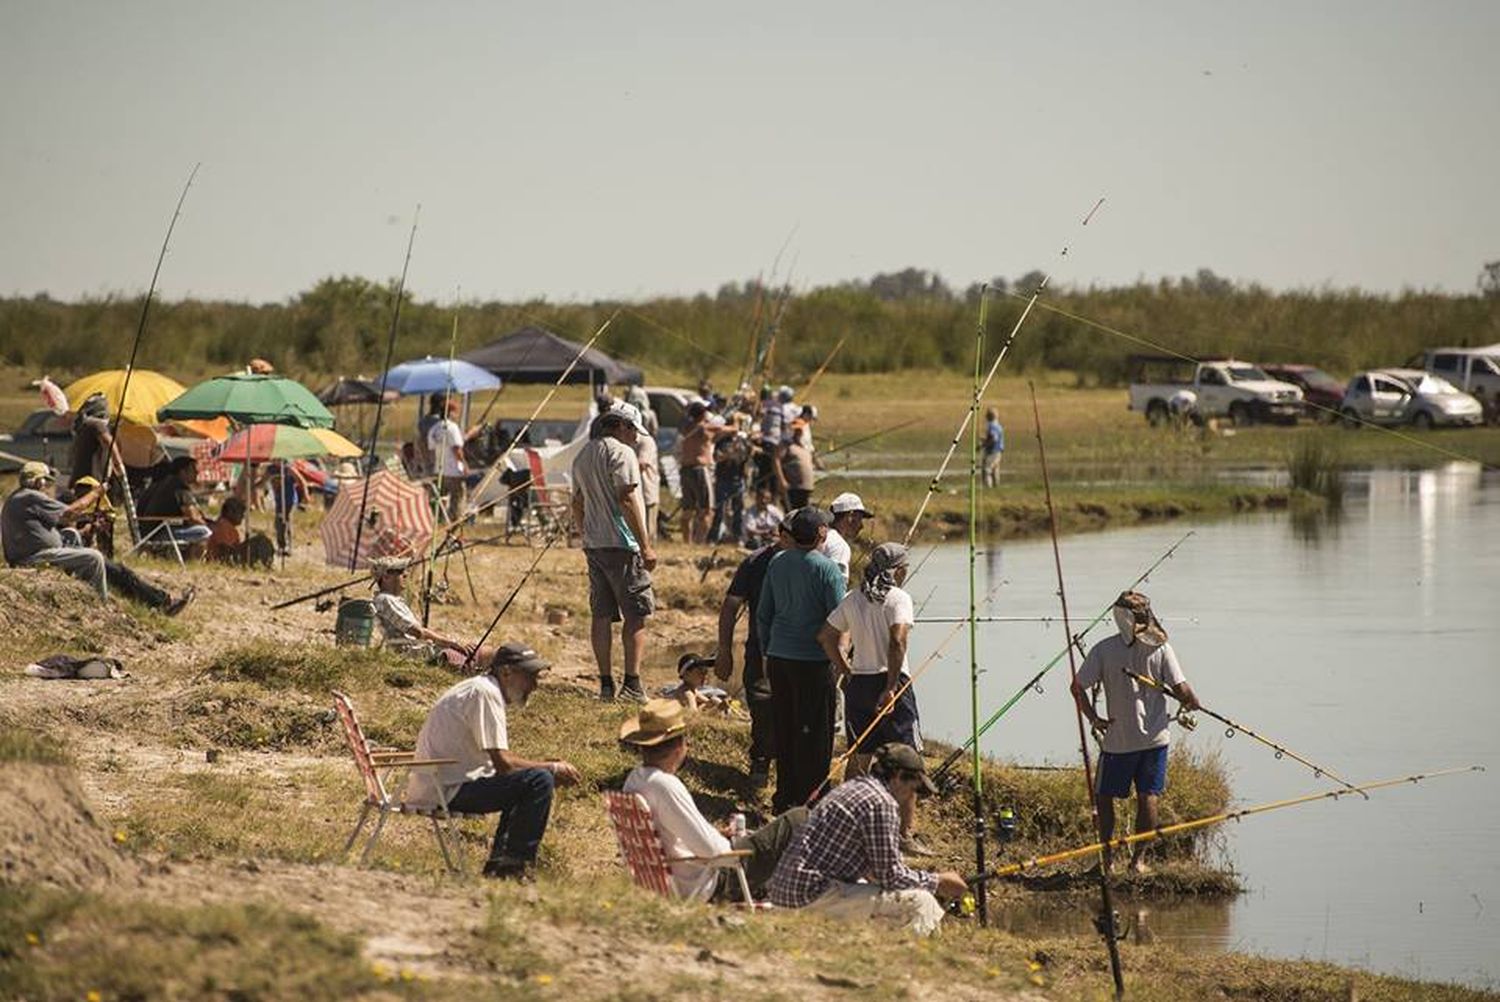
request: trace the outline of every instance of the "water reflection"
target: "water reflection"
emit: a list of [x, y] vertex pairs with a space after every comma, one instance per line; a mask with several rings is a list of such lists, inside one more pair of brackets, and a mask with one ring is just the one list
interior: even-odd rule
[[[1117, 890], [1116, 905], [1127, 941], [1141, 946], [1164, 940], [1187, 952], [1200, 953], [1222, 952], [1231, 948], [1231, 904], [1227, 901], [1181, 900], [1164, 906], [1120, 896]], [[1085, 897], [1054, 898], [1046, 894], [1034, 894], [1024, 899], [1000, 902], [992, 908], [991, 921], [995, 927], [1019, 936], [1052, 937], [1097, 936], [1093, 923], [1097, 911], [1097, 902]]]

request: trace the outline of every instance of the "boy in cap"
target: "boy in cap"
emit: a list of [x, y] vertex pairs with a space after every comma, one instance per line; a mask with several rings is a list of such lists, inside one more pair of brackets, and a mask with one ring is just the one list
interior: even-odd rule
[[[382, 557], [371, 561], [371, 568], [377, 590], [373, 602], [386, 647], [395, 652], [434, 663], [458, 667], [467, 662], [473, 649], [471, 645], [424, 627], [403, 597], [405, 574], [410, 566], [410, 561], [402, 558]], [[482, 664], [488, 653], [482, 650], [476, 660]]]
[[[1166, 788], [1171, 716], [1165, 693], [1136, 682], [1128, 673], [1149, 677], [1171, 691], [1187, 711], [1198, 708], [1199, 702], [1185, 678], [1164, 630], [1152, 611], [1148, 597], [1138, 592], [1128, 591], [1121, 594], [1112, 608], [1118, 633], [1091, 647], [1071, 686], [1073, 697], [1103, 740], [1097, 783], [1097, 801], [1102, 839], [1107, 842], [1114, 833], [1114, 798], [1128, 798], [1133, 784], [1137, 793], [1136, 833], [1158, 828], [1158, 800]], [[1085, 691], [1102, 685], [1109, 717], [1101, 718]], [[1131, 870], [1145, 873], [1145, 843], [1138, 843], [1132, 853]]]
[[642, 763], [629, 774], [623, 786], [624, 792], [640, 795], [651, 810], [653, 823], [672, 871], [674, 889], [680, 898], [703, 900], [733, 900], [738, 889], [728, 872], [685, 860], [725, 855], [733, 850], [749, 851], [743, 865], [752, 896], [761, 899], [782, 855], [807, 816], [807, 809], [798, 807], [776, 817], [756, 831], [730, 839], [728, 831], [717, 829], [704, 818], [677, 773], [687, 756], [687, 719], [683, 706], [675, 700], [653, 699], [645, 704], [638, 715], [622, 724], [619, 740], [639, 753]]
[[847, 920], [876, 920], [898, 925], [922, 937], [936, 930], [945, 912], [938, 898], [955, 899], [966, 893], [967, 885], [958, 872], [917, 871], [905, 865], [899, 846], [899, 814], [902, 804], [935, 791], [922, 757], [908, 745], [893, 743], [876, 749], [870, 773], [840, 784], [820, 800], [778, 865], [770, 885], [770, 899], [777, 907], [802, 908]]
[[591, 620], [590, 637], [599, 675], [601, 700], [613, 702], [616, 692], [611, 666], [613, 622], [622, 621], [623, 671], [622, 697], [643, 703], [646, 697], [639, 675], [644, 653], [646, 619], [655, 611], [650, 571], [656, 566], [656, 554], [645, 521], [639, 464], [634, 448], [638, 436], [648, 433], [638, 410], [631, 404], [614, 403], [595, 419], [590, 429], [591, 440], [580, 450], [572, 465], [572, 507], [588, 566]]
[[406, 801], [427, 808], [444, 805], [454, 813], [500, 815], [484, 876], [501, 878], [524, 878], [532, 867], [549, 818], [555, 785], [572, 785], [580, 781], [577, 769], [565, 760], [528, 760], [510, 750], [507, 729], [507, 707], [523, 707], [538, 684], [538, 676], [551, 666], [528, 646], [513, 641], [499, 646], [486, 672], [463, 680], [442, 693], [429, 712], [416, 742], [417, 760], [450, 759], [450, 763], [413, 772]]
[[850, 573], [852, 551], [849, 542], [860, 535], [865, 521], [875, 516], [867, 509], [859, 495], [851, 492], [845, 492], [835, 497], [829, 507], [833, 519], [825, 540], [818, 551], [834, 562], [841, 570], [847, 583]]

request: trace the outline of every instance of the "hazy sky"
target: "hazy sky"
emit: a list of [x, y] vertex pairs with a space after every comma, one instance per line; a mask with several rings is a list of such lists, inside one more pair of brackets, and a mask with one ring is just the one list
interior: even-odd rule
[[[1055, 266], [1059, 283], [1118, 283], [1211, 268], [1223, 275], [1279, 287], [1472, 288], [1481, 262], [1500, 258], [1500, 2], [889, 3], [885, 2], [280, 3], [0, 1], [0, 293], [75, 295], [145, 288], [172, 205], [193, 163], [203, 161], [159, 285], [164, 294], [280, 301], [330, 274], [397, 275], [415, 205], [423, 205], [409, 283], [421, 297], [586, 298], [697, 292], [765, 270], [789, 233], [799, 286], [914, 266], [935, 269], [954, 284]], [[1086, 231], [1077, 223], [1100, 195], [1108, 201]]]

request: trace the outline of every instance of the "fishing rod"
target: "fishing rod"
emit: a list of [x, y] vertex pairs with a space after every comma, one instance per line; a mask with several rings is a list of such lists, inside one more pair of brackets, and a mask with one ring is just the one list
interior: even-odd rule
[[1361, 784], [1349, 790], [1340, 789], [1323, 791], [1220, 813], [1111, 839], [1107, 844], [1098, 842], [1085, 846], [1034, 857], [1020, 862], [997, 867], [985, 873], [966, 878], [970, 884], [977, 884], [1096, 854], [1106, 848], [1115, 849], [1258, 814], [1327, 799], [1337, 800], [1352, 793], [1367, 794], [1371, 791], [1445, 776], [1486, 770], [1484, 766], [1473, 765], [1410, 775]]
[[[1033, 383], [1027, 381], [1032, 402], [1040, 465], [1049, 517], [1049, 526], [1061, 611], [1065, 634], [1072, 635], [1060, 550], [1057, 515], [1050, 488], [1050, 481], [1038, 404]], [[1107, 946], [1116, 999], [1123, 998], [1125, 991], [1116, 924], [1116, 917], [1109, 880], [1110, 852], [1107, 844], [1100, 851], [1099, 875], [1101, 898], [1101, 913], [1097, 925]], [[1083, 762], [1086, 799], [1090, 806], [1094, 827], [1102, 842], [1107, 842], [1095, 791], [1093, 762], [1088, 743], [1082, 703], [1076, 698], [1074, 704], [1080, 750]], [[1077, 668], [1074, 644], [1070, 643], [1067, 648], [1070, 677], [1076, 685]]]
[[[1041, 615], [1039, 616], [983, 616], [974, 618], [976, 623], [1031, 623], [1052, 624], [1060, 621], [1061, 617]], [[949, 616], [925, 617], [918, 615], [915, 619], [915, 623], [929, 623], [942, 624], [959, 622], [964, 623], [970, 621], [968, 616]], [[1199, 622], [1198, 617], [1189, 617], [1185, 619], [1160, 619], [1161, 622], [1185, 622], [1195, 623]]]
[[[128, 400], [128, 391], [138, 356], [139, 349], [146, 331], [150, 307], [169, 245], [187, 195], [201, 166], [199, 161], [192, 169], [176, 203], [165, 234], [142, 307], [141, 313], [121, 386], [119, 404], [109, 432], [111, 459], [108, 465], [112, 468], [115, 461], [119, 462], [120, 476], [127, 513], [127, 523], [133, 542], [139, 542], [139, 527], [123, 460], [118, 453], [118, 432]], [[100, 511], [104, 498], [104, 491], [95, 501], [95, 516]]]
[[820, 455], [825, 457], [904, 428], [911, 426], [920, 422], [920, 417], [901, 422], [878, 431], [840, 444], [836, 447], [821, 451]]
[[[272, 612], [341, 591], [358, 584], [373, 580], [374, 574], [366, 574], [280, 602], [269, 607]], [[448, 541], [439, 552], [440, 556], [455, 552], [464, 552], [472, 548], [495, 545], [504, 541], [504, 534], [473, 541]]]
[[[972, 744], [971, 768], [972, 796], [972, 829], [976, 872], [985, 872], [986, 838], [984, 811], [982, 762], [978, 739], [979, 729], [979, 675], [976, 586], [977, 554], [978, 547], [979, 459], [978, 421], [970, 421], [967, 532], [967, 579], [968, 617], [967, 621], [970, 686], [970, 716]], [[976, 327], [973, 372], [973, 389], [976, 408], [981, 392], [981, 376], [987, 320], [985, 299], [982, 294]], [[980, 926], [987, 926], [989, 917], [987, 887], [981, 884], [976, 890], [976, 905]]]
[[549, 552], [556, 540], [555, 536], [548, 540], [544, 547], [521, 577], [484, 632], [466, 656], [461, 669], [465, 671], [470, 668], [474, 659], [485, 642], [545, 556]]
[[[981, 404], [983, 396], [996, 375], [1000, 365], [1043, 292], [1051, 282], [1051, 273], [1046, 273], [1033, 291], [1025, 307], [1013, 326], [982, 383], [976, 386], [973, 398], [959, 426], [937, 471], [932, 478], [904, 540], [909, 544], [932, 498], [941, 488], [941, 480], [958, 447], [964, 432], [974, 418]], [[985, 281], [980, 290], [980, 329], [986, 324], [988, 299], [991, 284]], [[1087, 226], [1105, 200], [1101, 196], [1081, 221], [1080, 227]], [[1066, 257], [1070, 248], [1065, 244], [1058, 257]]]
[[834, 358], [842, 348], [848, 339], [849, 335], [845, 334], [839, 340], [807, 382], [803, 389], [803, 403], [805, 404], [813, 389]]
[[[1352, 792], [1356, 792], [1354, 785], [1329, 768], [1318, 765], [1281, 744], [1243, 725], [1200, 704], [1198, 710], [1226, 725], [1225, 738], [1231, 738], [1241, 732], [1272, 749], [1277, 759], [1289, 757], [1313, 770], [1315, 778], [1328, 777]], [[1126, 674], [1138, 682], [1181, 702], [1176, 693], [1152, 678], [1127, 669]], [[1178, 722], [1190, 731], [1194, 725], [1190, 717], [1185, 720], [1180, 712]]]
[[[424, 628], [428, 626], [435, 568], [439, 545], [438, 537], [434, 533], [426, 562], [422, 600], [422, 614], [421, 621]], [[443, 422], [448, 420], [448, 408], [452, 397], [453, 375], [459, 319], [455, 308], [450, 338], [450, 350], [443, 397]], [[437, 461], [437, 507], [442, 508], [444, 471], [446, 464], [445, 456], [434, 457]], [[450, 522], [458, 518], [459, 512], [449, 512]]]
[[[1021, 687], [987, 720], [977, 729], [980, 737], [1000, 719], [1028, 692], [1035, 688], [1045, 674], [1067, 655], [1067, 647], [1040, 668], [1036, 674]], [[1155, 570], [1172, 557], [1176, 550], [1196, 532], [1191, 530], [1179, 539], [1124, 590], [1133, 590], [1145, 581]], [[970, 742], [975, 740], [972, 736], [964, 745], [954, 750], [934, 772], [933, 777], [935, 782], [942, 779], [963, 754], [969, 750]], [[1069, 638], [1069, 647], [1080, 645], [1083, 638], [1096, 626], [1112, 613], [1113, 606], [1112, 602], [1087, 624], [1081, 632]]]
[[[371, 459], [376, 458], [375, 449], [378, 444], [388, 382], [398, 330], [405, 285], [420, 213], [420, 203], [414, 213], [402, 270], [395, 297], [394, 307], [385, 356], [371, 437]], [[357, 566], [368, 501], [372, 470], [367, 466], [364, 471], [363, 483], [354, 544], [350, 555], [349, 572], [353, 572]]]

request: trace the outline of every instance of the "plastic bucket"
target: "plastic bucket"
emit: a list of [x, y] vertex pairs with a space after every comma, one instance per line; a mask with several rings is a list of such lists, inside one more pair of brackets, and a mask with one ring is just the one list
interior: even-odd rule
[[340, 646], [368, 647], [371, 641], [375, 618], [375, 611], [373, 602], [367, 599], [345, 599], [338, 605], [335, 633], [336, 644]]

